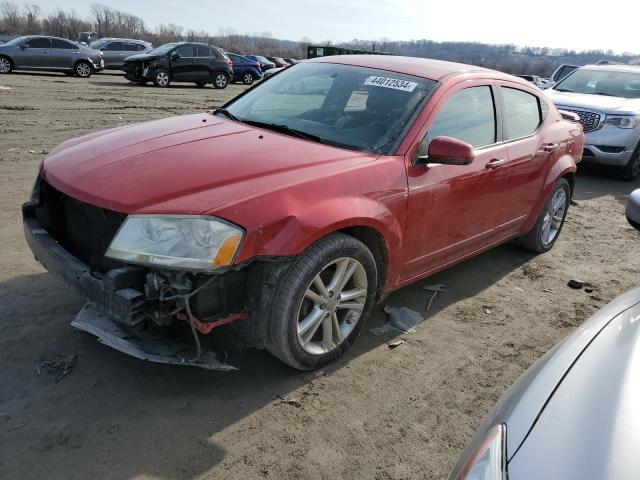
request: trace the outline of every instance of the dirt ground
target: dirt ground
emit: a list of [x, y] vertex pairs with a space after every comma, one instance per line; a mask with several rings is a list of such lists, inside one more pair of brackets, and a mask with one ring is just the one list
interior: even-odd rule
[[[625, 196], [640, 184], [620, 183], [593, 169], [581, 168], [576, 190], [577, 205], [571, 206], [565, 229], [552, 252], [538, 257], [509, 245], [492, 250], [454, 268], [392, 294], [386, 304], [409, 307], [425, 314], [426, 321], [396, 349], [387, 348], [390, 337], [375, 337], [365, 332], [346, 356], [319, 375], [291, 370], [265, 352], [249, 351], [232, 358], [241, 371], [228, 373], [145, 363], [98, 344], [95, 338], [68, 326], [83, 302], [33, 260], [23, 238], [19, 207], [26, 199], [39, 163], [48, 150], [64, 140], [92, 130], [208, 109], [241, 92], [244, 87], [234, 85], [223, 91], [186, 85], [165, 90], [129, 86], [120, 76], [103, 74], [84, 80], [52, 74], [15, 74], [0, 77], [0, 108], [0, 406], [0, 479], [254, 479], [425, 479], [444, 479], [464, 444], [485, 413], [524, 370], [601, 306], [639, 282], [640, 235], [628, 226], [623, 215]], [[58, 382], [36, 362], [78, 355], [74, 369]], [[449, 291], [427, 312], [424, 285], [446, 283]], [[565, 284], [573, 277], [591, 282], [594, 292], [569, 289]], [[379, 306], [369, 325], [382, 324], [385, 316]], [[278, 396], [295, 400], [286, 404]]]

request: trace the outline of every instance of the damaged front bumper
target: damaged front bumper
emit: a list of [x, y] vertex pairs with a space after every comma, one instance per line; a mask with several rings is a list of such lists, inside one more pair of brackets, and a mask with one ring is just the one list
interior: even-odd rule
[[[201, 352], [195, 331], [190, 343], [176, 339], [169, 339], [153, 332], [160, 329], [146, 328], [165, 325], [182, 319], [185, 327], [190, 322], [188, 317], [180, 319], [178, 314], [180, 310], [176, 304], [161, 302], [148, 290], [149, 274], [157, 281], [158, 275], [140, 267], [124, 266], [110, 270], [103, 274], [97, 275], [84, 263], [71, 254], [39, 224], [35, 214], [37, 204], [32, 202], [23, 206], [23, 221], [25, 237], [36, 259], [49, 271], [57, 275], [79, 295], [88, 302], [72, 323], [73, 326], [97, 336], [100, 342], [118, 350], [144, 360], [162, 363], [196, 366], [209, 369], [228, 371], [236, 368], [219, 361], [212, 351]], [[207, 298], [192, 298], [194, 311], [206, 311], [216, 293], [210, 289], [224, 290], [223, 279], [213, 278], [207, 284]], [[233, 312], [218, 318], [214, 317], [210, 322], [191, 317], [198, 324], [193, 326], [207, 333], [215, 326], [227, 323], [232, 319], [244, 318], [242, 312]], [[197, 349], [192, 346], [195, 337]]]

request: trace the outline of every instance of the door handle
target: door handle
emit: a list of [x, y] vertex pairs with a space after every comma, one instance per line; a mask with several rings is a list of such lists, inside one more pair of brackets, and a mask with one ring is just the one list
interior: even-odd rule
[[485, 166], [485, 168], [493, 170], [506, 164], [508, 160], [504, 159], [491, 159]]
[[558, 150], [559, 146], [559, 144], [555, 143], [545, 143], [547, 144], [543, 144], [542, 149], [545, 153], [546, 152], [550, 153], [555, 151]]

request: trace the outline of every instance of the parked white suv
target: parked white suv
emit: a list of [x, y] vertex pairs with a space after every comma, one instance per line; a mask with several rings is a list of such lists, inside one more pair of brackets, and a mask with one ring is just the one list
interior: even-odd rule
[[634, 180], [640, 176], [640, 67], [624, 65], [596, 65], [582, 67], [576, 70], [550, 89], [544, 90], [547, 95], [559, 109], [574, 112], [580, 117], [586, 136], [583, 160], [613, 166], [623, 180]]

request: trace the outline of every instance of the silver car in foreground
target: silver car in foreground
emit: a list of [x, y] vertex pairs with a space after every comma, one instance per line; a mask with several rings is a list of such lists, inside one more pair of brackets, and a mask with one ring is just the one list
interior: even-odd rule
[[640, 176], [640, 67], [623, 65], [593, 65], [579, 68], [567, 76], [552, 88], [544, 91], [559, 109], [570, 111], [579, 115], [586, 135], [586, 142], [583, 160], [616, 167], [619, 176], [625, 180], [634, 180]]
[[[534, 364], [506, 393], [484, 420], [461, 455], [449, 478], [453, 480], [505, 480], [532, 480], [551, 479], [574, 480], [623, 480], [640, 479], [640, 287], [620, 296], [595, 314], [573, 333]], [[633, 212], [640, 212], [640, 193], [630, 200]], [[639, 226], [640, 217], [632, 222]]]
[[62, 38], [46, 36], [20, 36], [0, 46], [0, 74], [10, 73], [15, 70], [55, 71], [86, 78], [91, 76], [91, 74], [104, 69], [104, 61], [101, 52]]
[[140, 54], [147, 53], [153, 49], [150, 43], [140, 40], [120, 38], [103, 38], [90, 44], [91, 49], [100, 50], [103, 54], [105, 69], [118, 69], [122, 70], [124, 65], [124, 59], [130, 56]]

